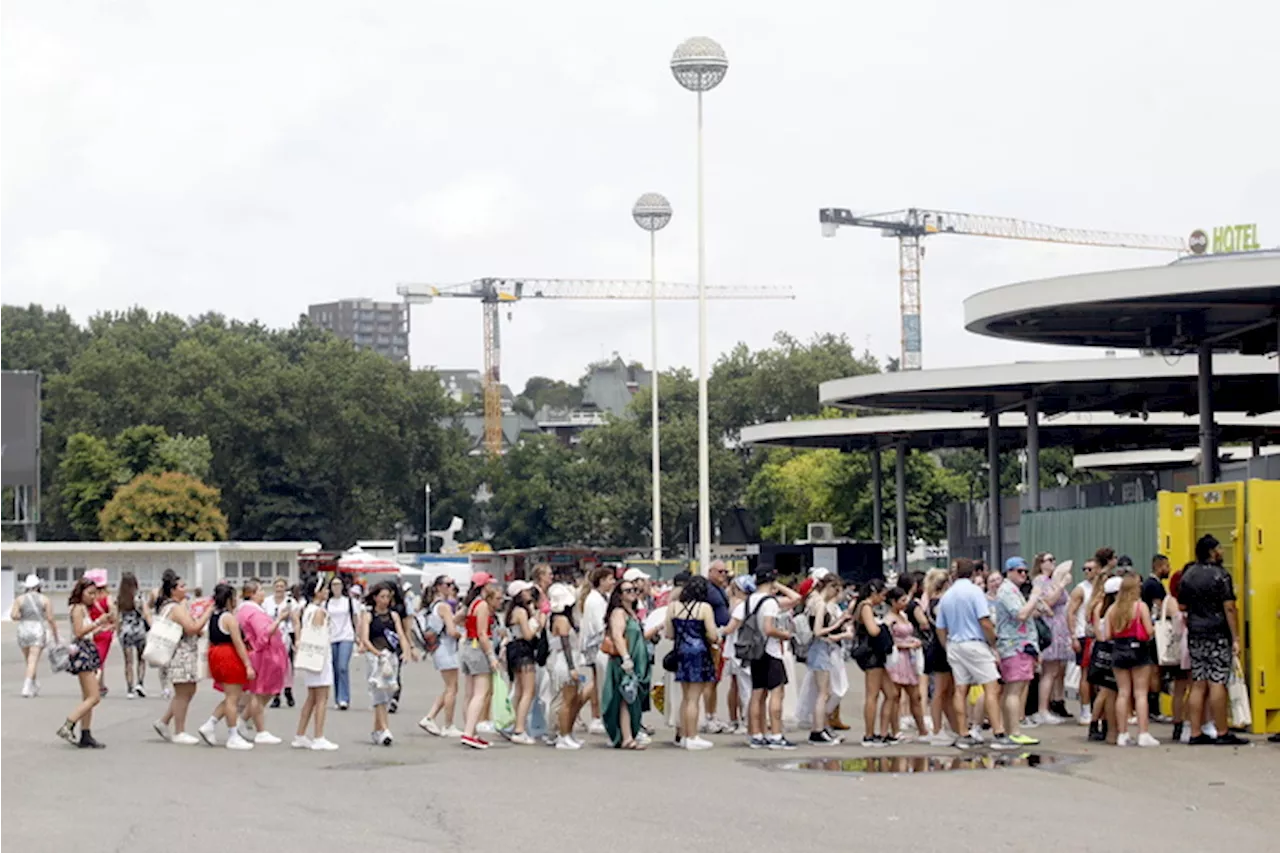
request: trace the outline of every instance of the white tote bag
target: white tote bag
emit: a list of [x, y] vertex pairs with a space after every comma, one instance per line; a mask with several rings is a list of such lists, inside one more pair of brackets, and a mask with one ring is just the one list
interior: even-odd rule
[[1247, 730], [1252, 724], [1252, 719], [1249, 694], [1247, 685], [1245, 681], [1240, 659], [1236, 657], [1233, 662], [1233, 671], [1228, 683], [1229, 712], [1231, 727]]
[[1166, 597], [1163, 604], [1161, 618], [1154, 624], [1158, 665], [1164, 666], [1177, 667], [1181, 665], [1181, 633], [1176, 630], [1173, 618], [1169, 614], [1169, 605], [1170, 598]]
[[331, 655], [328, 621], [319, 626], [312, 624], [310, 619], [304, 619], [294, 661], [294, 668], [308, 672], [318, 673], [323, 671], [326, 658]]
[[161, 668], [168, 666], [174, 655], [177, 646], [183, 635], [182, 626], [165, 615], [156, 615], [148, 634], [142, 657], [145, 661], [153, 666]]

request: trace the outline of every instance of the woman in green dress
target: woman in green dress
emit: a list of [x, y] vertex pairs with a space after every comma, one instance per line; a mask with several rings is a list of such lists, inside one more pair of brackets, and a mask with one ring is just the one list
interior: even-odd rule
[[641, 625], [635, 614], [638, 591], [634, 581], [624, 581], [616, 587], [609, 601], [606, 620], [609, 643], [612, 647], [602, 692], [602, 714], [605, 727], [613, 745], [618, 748], [637, 750], [645, 748], [634, 737], [640, 726], [645, 688], [650, 676], [650, 662], [648, 646], [644, 639]]

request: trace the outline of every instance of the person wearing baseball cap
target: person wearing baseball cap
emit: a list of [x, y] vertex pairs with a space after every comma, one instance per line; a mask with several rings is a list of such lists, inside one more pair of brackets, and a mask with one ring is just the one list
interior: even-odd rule
[[1041, 590], [1033, 589], [1029, 597], [1024, 597], [1020, 587], [1027, 579], [1029, 570], [1026, 561], [1019, 556], [1014, 556], [1005, 561], [1005, 579], [998, 589], [992, 607], [996, 625], [996, 649], [1001, 677], [1005, 685], [1001, 695], [1006, 736], [1011, 743], [1017, 746], [1038, 745], [1038, 740], [1021, 733], [1020, 722], [1024, 715], [1028, 686], [1035, 673], [1036, 661], [1039, 651], [1037, 633], [1031, 620], [1044, 609], [1040, 601]]
[[[96, 619], [114, 612], [114, 603], [106, 593], [108, 586], [108, 576], [105, 568], [92, 568], [84, 573], [84, 578], [92, 582], [99, 593], [89, 608], [90, 619]], [[110, 692], [105, 684], [106, 662], [115, 634], [114, 630], [110, 625], [114, 624], [115, 616], [106, 627], [95, 633], [93, 640], [99, 654], [101, 666], [99, 671], [100, 695], [104, 697]]]
[[489, 743], [476, 735], [488, 705], [492, 682], [492, 673], [497, 671], [498, 663], [492, 637], [496, 614], [502, 598], [502, 592], [492, 575], [482, 571], [472, 575], [471, 584], [464, 606], [466, 612], [464, 636], [459, 648], [459, 671], [467, 680], [465, 728], [460, 741], [462, 745], [479, 750], [488, 749]]

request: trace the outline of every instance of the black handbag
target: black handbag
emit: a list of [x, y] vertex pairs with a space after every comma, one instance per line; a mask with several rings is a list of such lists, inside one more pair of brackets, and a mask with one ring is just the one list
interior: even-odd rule
[[1095, 640], [1092, 645], [1087, 680], [1090, 685], [1101, 688], [1116, 690], [1117, 686], [1113, 672], [1114, 652], [1114, 647], [1111, 641]]
[[1044, 650], [1051, 645], [1053, 640], [1052, 629], [1046, 620], [1042, 617], [1036, 617], [1034, 621], [1037, 634], [1037, 642], [1039, 650]]

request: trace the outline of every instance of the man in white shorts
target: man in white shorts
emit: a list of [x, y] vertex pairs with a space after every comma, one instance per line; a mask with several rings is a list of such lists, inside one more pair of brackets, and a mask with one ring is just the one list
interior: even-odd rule
[[[952, 725], [958, 733], [962, 730], [968, 687], [982, 685], [986, 712], [994, 732], [993, 749], [1008, 750], [1019, 748], [1008, 737], [1004, 730], [999, 700], [998, 674], [994, 649], [996, 634], [986, 594], [972, 582], [973, 565], [961, 560], [956, 567], [956, 580], [939, 601], [936, 621], [938, 638], [945, 648], [956, 685]], [[954, 745], [961, 749], [969, 749], [981, 743], [980, 737], [968, 733], [958, 738]]]

